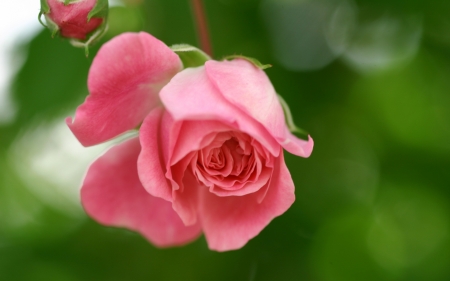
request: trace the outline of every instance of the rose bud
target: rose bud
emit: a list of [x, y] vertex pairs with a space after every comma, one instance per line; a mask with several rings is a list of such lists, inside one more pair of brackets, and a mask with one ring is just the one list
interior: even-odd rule
[[[108, 12], [108, 0], [41, 0], [41, 11], [39, 17], [39, 19], [43, 25], [48, 27], [52, 33], [53, 36], [58, 33], [62, 37], [70, 39], [73, 45], [79, 47], [87, 47], [93, 42], [100, 38], [100, 36], [104, 33], [106, 26], [106, 20]], [[43, 24], [40, 19], [41, 15], [44, 15], [47, 25]]]
[[[163, 43], [147, 33], [124, 33], [103, 45], [97, 54], [89, 71], [88, 86], [90, 94], [76, 111], [75, 119], [67, 118], [67, 124], [81, 143], [86, 146], [94, 145], [108, 140], [140, 126], [139, 135], [111, 148], [90, 166], [81, 190], [81, 199], [86, 212], [97, 221], [105, 225], [125, 227], [139, 232], [155, 245], [163, 247], [188, 243], [204, 233], [210, 249], [221, 251], [239, 249], [266, 227], [273, 219], [287, 211], [295, 199], [294, 183], [284, 161], [284, 150], [300, 157], [309, 157], [313, 148], [313, 138], [299, 139], [292, 134], [282, 105], [267, 75], [251, 61], [240, 58], [230, 61], [208, 60], [199, 66], [183, 68], [189, 60], [178, 55]], [[177, 51], [190, 49], [178, 46]]]

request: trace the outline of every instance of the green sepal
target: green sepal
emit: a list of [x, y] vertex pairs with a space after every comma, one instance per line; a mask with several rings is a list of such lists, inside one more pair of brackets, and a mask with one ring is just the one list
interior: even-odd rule
[[47, 0], [40, 0], [41, 6], [41, 13], [43, 14], [47, 14], [50, 10], [50, 8], [47, 2]]
[[106, 23], [103, 23], [98, 29], [88, 36], [88, 39], [85, 41], [83, 41], [75, 39], [70, 39], [69, 41], [74, 47], [83, 48], [84, 48], [86, 57], [90, 56], [89, 55], [89, 47], [95, 43], [106, 33], [107, 27]]
[[[59, 29], [59, 28], [47, 15], [50, 11], [50, 7], [47, 2], [47, 0], [40, 0], [41, 8], [40, 12], [38, 16], [38, 19], [41, 25], [50, 30], [52, 38], [54, 38], [57, 33], [58, 33]], [[42, 15], [44, 15], [46, 23], [46, 25], [42, 20]]]
[[59, 28], [53, 28], [51, 33], [51, 37], [54, 38], [58, 32], [59, 30]]
[[193, 46], [186, 44], [177, 44], [170, 47], [180, 58], [183, 63], [184, 67], [185, 68], [192, 67], [196, 67], [204, 65], [206, 61], [211, 60], [211, 57], [201, 50]]
[[258, 60], [254, 58], [241, 55], [231, 55], [223, 58], [223, 60], [230, 60], [237, 59], [237, 58], [246, 60], [250, 62], [262, 70], [272, 67], [272, 65], [270, 64], [263, 64]]
[[66, 6], [75, 2], [79, 2], [81, 0], [63, 0], [63, 4], [66, 5]]
[[307, 141], [309, 138], [309, 133], [306, 131], [302, 129], [297, 127], [294, 122], [293, 119], [289, 106], [283, 98], [279, 95], [278, 94], [278, 98], [285, 114], [286, 123], [291, 133], [292, 133], [299, 138]]
[[91, 18], [96, 17], [100, 18], [104, 18], [104, 21], [106, 21], [108, 13], [109, 8], [108, 4], [108, 0], [97, 0], [96, 4], [95, 5], [88, 15], [88, 20], [89, 22]]
[[39, 22], [43, 27], [48, 28], [48, 26], [43, 22], [41, 18], [44, 13], [41, 11], [38, 15], [38, 20]]
[[[59, 29], [58, 25], [51, 20], [45, 13], [40, 12], [39, 15], [38, 20], [39, 18], [39, 22], [51, 32], [51, 37], [54, 38], [59, 31]], [[45, 19], [47, 24], [44, 24], [41, 19], [42, 14], [44, 14]]]
[[38, 20], [42, 26], [46, 27], [44, 28], [49, 28], [42, 20], [42, 15], [49, 13], [50, 9], [50, 8], [46, 0], [40, 0], [41, 7], [40, 12], [38, 16]]

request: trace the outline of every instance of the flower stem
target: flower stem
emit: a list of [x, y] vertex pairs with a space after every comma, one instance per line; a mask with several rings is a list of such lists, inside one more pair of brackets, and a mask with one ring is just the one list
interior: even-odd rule
[[200, 48], [206, 53], [210, 56], [213, 57], [212, 50], [212, 48], [209, 36], [206, 17], [204, 7], [202, 1], [203, 0], [191, 0], [191, 6], [193, 10], [196, 23], [197, 31], [197, 35], [199, 39], [200, 43]]

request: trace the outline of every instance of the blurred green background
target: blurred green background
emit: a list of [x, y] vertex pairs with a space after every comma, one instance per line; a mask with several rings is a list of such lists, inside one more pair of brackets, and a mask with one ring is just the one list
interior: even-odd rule
[[[216, 59], [233, 54], [244, 54], [274, 66], [266, 71], [277, 91], [289, 103], [297, 125], [309, 131], [316, 142], [314, 151], [309, 160], [286, 154], [286, 159], [296, 186], [297, 200], [288, 212], [276, 219], [241, 250], [221, 253], [209, 251], [203, 237], [191, 244], [180, 248], [157, 249], [137, 234], [121, 229], [103, 227], [87, 217], [79, 204], [78, 190], [87, 167], [110, 143], [92, 148], [81, 147], [64, 124], [64, 117], [71, 115], [87, 95], [86, 78], [92, 60], [101, 44], [94, 47], [89, 58], [85, 58], [83, 49], [74, 49], [67, 41], [51, 37], [47, 30], [35, 27], [34, 32], [15, 34], [2, 32], [2, 36], [16, 36], [7, 52], [6, 85], [1, 89], [0, 122], [0, 280], [44, 280], [48, 281], [109, 280], [216, 280], [395, 281], [450, 281], [450, 78], [450, 0], [204, 0]], [[185, 43], [198, 45], [188, 0], [114, 1], [110, 13], [108, 33], [103, 42], [122, 32], [146, 30], [167, 44]], [[23, 1], [19, 10], [37, 16], [39, 8], [37, 1]], [[3, 10], [12, 28], [20, 13], [11, 13], [5, 6]]]

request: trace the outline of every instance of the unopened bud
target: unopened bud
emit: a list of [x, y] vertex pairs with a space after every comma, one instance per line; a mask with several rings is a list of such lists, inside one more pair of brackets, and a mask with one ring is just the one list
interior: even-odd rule
[[[62, 37], [70, 39], [71, 43], [75, 46], [89, 48], [87, 47], [102, 36], [106, 28], [106, 23], [108, 11], [108, 0], [41, 0], [41, 10], [39, 19], [43, 25], [49, 28], [53, 36], [58, 34]], [[43, 24], [41, 20], [43, 14], [47, 24]]]

